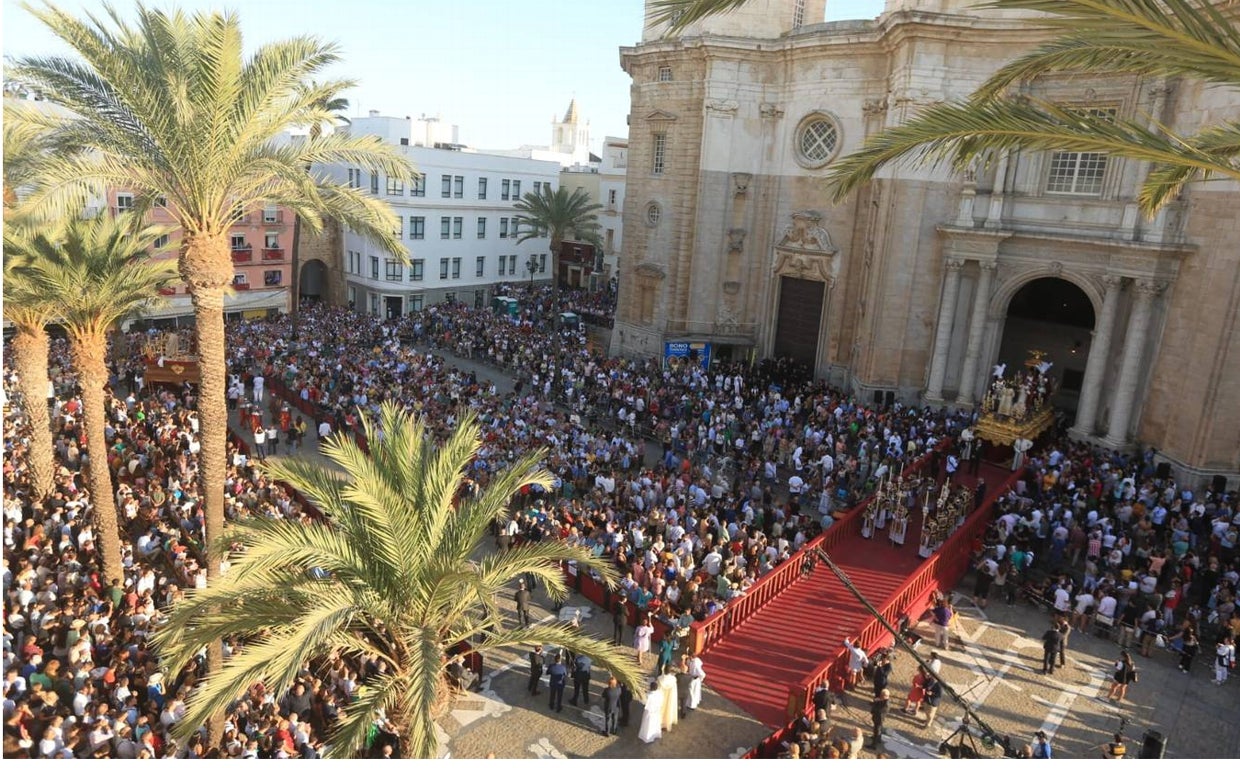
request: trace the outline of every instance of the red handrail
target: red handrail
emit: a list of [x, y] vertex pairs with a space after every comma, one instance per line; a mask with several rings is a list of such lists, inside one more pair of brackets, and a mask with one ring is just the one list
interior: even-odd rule
[[[863, 511], [872, 498], [872, 493], [840, 517], [825, 531], [810, 541], [788, 559], [755, 581], [743, 595], [731, 601], [720, 611], [704, 620], [691, 624], [689, 645], [697, 655], [721, 641], [732, 629], [741, 625], [764, 607], [786, 587], [800, 578], [800, 568], [806, 554], [816, 546], [828, 551], [845, 538], [855, 534], [860, 528]], [[906, 477], [918, 472], [929, 461], [930, 451], [907, 466], [902, 474]], [[951, 445], [951, 438], [943, 438], [932, 450], [942, 453]]]

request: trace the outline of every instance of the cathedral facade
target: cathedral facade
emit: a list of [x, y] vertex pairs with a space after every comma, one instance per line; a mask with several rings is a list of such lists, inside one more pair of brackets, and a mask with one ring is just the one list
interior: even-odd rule
[[[821, 23], [825, 0], [752, 0], [739, 11], [702, 22], [674, 39], [649, 24], [639, 45], [621, 49], [621, 64], [632, 78], [628, 175], [614, 353], [635, 356], [661, 355], [667, 342], [709, 342], [716, 359], [788, 356], [810, 364], [817, 375], [867, 401], [927, 402], [973, 409], [985, 394], [995, 364], [1018, 368], [1034, 349], [1051, 361], [1060, 386], [1054, 403], [1069, 415], [1073, 435], [1119, 448], [1150, 446], [1185, 479], [1240, 478], [1240, 187], [1218, 182], [1193, 185], [1151, 221], [1140, 214], [1134, 199], [1148, 164], [1095, 153], [1009, 152], [967, 174], [913, 163], [890, 167], [838, 206], [831, 203], [823, 179], [833, 162], [882, 129], [904, 122], [925, 105], [966, 98], [987, 76], [1049, 34], [1033, 17], [974, 9], [972, 0], [890, 0], [877, 20]], [[1062, 76], [1026, 85], [1031, 94], [1105, 115], [1145, 116], [1183, 134], [1240, 116], [1238, 93], [1188, 80]]]

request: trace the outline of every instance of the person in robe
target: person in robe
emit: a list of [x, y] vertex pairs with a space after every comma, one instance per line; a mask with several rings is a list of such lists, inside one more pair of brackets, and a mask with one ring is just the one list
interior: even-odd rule
[[665, 694], [657, 680], [651, 682], [645, 703], [642, 719], [639, 729], [638, 738], [645, 743], [650, 743], [661, 738], [662, 734], [665, 700]]
[[661, 726], [664, 730], [669, 730], [678, 723], [679, 715], [679, 701], [676, 677], [670, 664], [663, 667], [663, 672], [656, 681], [663, 695], [663, 704]]
[[688, 658], [689, 673], [692, 679], [689, 688], [689, 695], [688, 710], [695, 710], [700, 706], [705, 676], [704, 667], [701, 658], [690, 651]]
[[1016, 439], [1013, 444], [1014, 453], [1011, 468], [1013, 472], [1020, 469], [1024, 462], [1026, 452], [1033, 446], [1033, 441], [1027, 438], [1022, 437]]

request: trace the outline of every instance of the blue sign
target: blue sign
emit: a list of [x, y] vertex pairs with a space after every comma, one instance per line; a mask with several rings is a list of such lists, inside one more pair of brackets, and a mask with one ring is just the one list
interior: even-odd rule
[[704, 370], [708, 370], [712, 352], [710, 342], [673, 341], [665, 342], [664, 359], [664, 366], [675, 369], [695, 362]]

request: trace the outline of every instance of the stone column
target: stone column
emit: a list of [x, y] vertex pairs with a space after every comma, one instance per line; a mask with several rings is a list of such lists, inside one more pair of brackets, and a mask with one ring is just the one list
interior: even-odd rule
[[996, 266], [994, 262], [979, 262], [979, 277], [971, 313], [965, 359], [962, 371], [960, 387], [956, 403], [962, 407], [969, 408], [973, 407], [976, 387], [976, 378], [992, 280]]
[[1165, 288], [1164, 284], [1148, 280], [1138, 280], [1134, 282], [1135, 297], [1124, 345], [1120, 371], [1116, 387], [1115, 398], [1110, 412], [1109, 427], [1104, 443], [1117, 448], [1128, 444], [1131, 418], [1152, 316], [1154, 299]]
[[1071, 432], [1074, 439], [1084, 439], [1094, 434], [1097, 420], [1097, 410], [1100, 399], [1106, 365], [1109, 358], [1113, 334], [1117, 315], [1122, 278], [1117, 275], [1105, 275], [1103, 279], [1106, 289], [1102, 307], [1094, 330], [1078, 405], [1076, 422]]
[[960, 271], [965, 262], [956, 258], [950, 258], [945, 261], [946, 269], [943, 291], [937, 325], [934, 350], [925, 399], [932, 401], [941, 401], [951, 343], [952, 327], [955, 316], [960, 284]]

